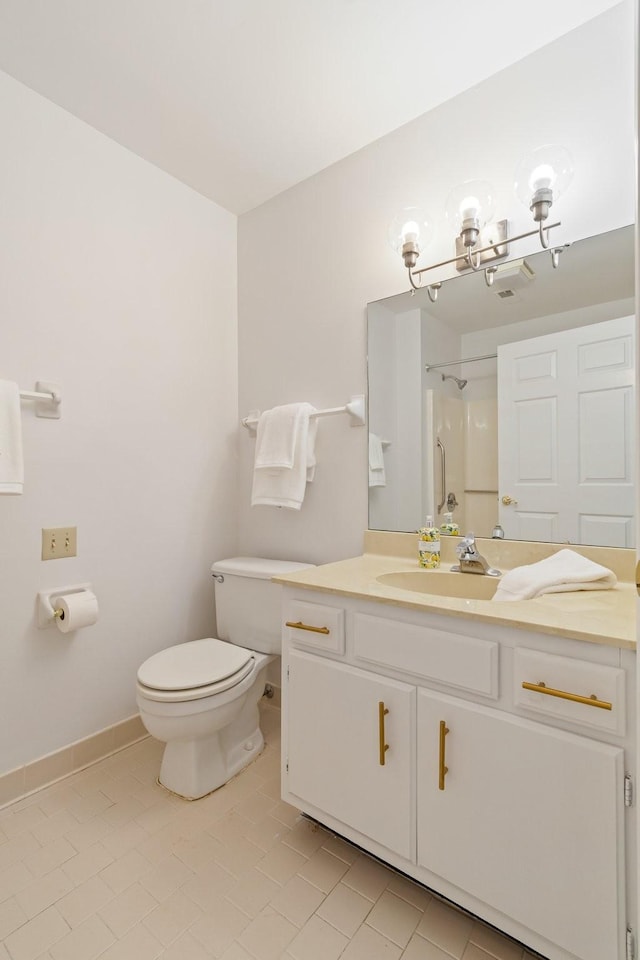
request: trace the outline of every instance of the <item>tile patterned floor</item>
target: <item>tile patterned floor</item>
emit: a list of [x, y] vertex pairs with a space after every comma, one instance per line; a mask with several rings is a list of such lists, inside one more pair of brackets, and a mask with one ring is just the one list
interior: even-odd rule
[[162, 746], [149, 738], [0, 811], [0, 960], [279, 960], [534, 960], [521, 946], [456, 910], [308, 820], [280, 799], [279, 756], [280, 711], [265, 702], [262, 725], [268, 745], [259, 759], [227, 785], [196, 804], [179, 800], [155, 784]]

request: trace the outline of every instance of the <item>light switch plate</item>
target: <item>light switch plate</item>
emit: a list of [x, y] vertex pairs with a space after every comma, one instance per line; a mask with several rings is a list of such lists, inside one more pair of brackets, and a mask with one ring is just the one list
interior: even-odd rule
[[42, 552], [41, 556], [42, 560], [49, 560], [77, 556], [77, 528], [74, 526], [68, 526], [57, 528], [42, 528]]

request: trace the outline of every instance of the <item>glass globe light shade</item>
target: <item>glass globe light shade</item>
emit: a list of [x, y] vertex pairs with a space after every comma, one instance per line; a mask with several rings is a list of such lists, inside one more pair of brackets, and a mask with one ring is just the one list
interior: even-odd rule
[[445, 204], [445, 216], [457, 235], [468, 226], [472, 226], [470, 220], [474, 222], [475, 229], [479, 230], [491, 220], [494, 214], [495, 200], [493, 187], [488, 181], [478, 180], [472, 180], [459, 184], [450, 191]]
[[574, 171], [571, 157], [565, 148], [556, 144], [546, 144], [535, 149], [521, 160], [516, 170], [515, 179], [515, 190], [517, 198], [526, 206], [531, 208], [536, 199], [547, 199], [549, 206], [561, 196], [571, 182]]
[[425, 209], [417, 206], [407, 206], [400, 211], [389, 226], [388, 237], [391, 247], [402, 256], [404, 245], [409, 242], [415, 244], [422, 251], [431, 240], [433, 235], [433, 222]]

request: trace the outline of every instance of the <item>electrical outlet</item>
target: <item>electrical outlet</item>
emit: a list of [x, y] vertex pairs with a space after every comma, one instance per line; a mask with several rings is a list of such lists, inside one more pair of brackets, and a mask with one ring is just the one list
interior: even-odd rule
[[42, 560], [47, 560], [77, 556], [77, 528], [69, 526], [60, 528], [42, 528]]

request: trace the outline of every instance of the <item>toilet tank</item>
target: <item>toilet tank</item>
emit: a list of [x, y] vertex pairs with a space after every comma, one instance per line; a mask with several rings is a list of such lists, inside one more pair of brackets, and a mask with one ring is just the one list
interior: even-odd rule
[[271, 578], [313, 566], [305, 563], [250, 557], [236, 557], [214, 562], [211, 569], [215, 579], [215, 595], [218, 638], [261, 653], [280, 654], [282, 629], [281, 595], [282, 585], [271, 582]]

